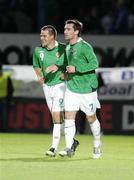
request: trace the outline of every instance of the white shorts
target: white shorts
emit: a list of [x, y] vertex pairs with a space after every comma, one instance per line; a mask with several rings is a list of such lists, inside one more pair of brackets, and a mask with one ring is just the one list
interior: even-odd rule
[[43, 89], [45, 96], [48, 107], [51, 112], [56, 112], [63, 111], [64, 109], [64, 99], [65, 87], [65, 83], [61, 83], [53, 86], [49, 86], [45, 84], [43, 85]]
[[91, 115], [95, 114], [97, 108], [100, 108], [100, 103], [97, 96], [97, 91], [91, 93], [85, 94], [81, 94], [75, 93], [71, 91], [68, 89], [66, 89], [65, 94], [64, 103], [65, 101], [65, 111], [75, 111], [82, 110], [85, 114], [90, 116]]

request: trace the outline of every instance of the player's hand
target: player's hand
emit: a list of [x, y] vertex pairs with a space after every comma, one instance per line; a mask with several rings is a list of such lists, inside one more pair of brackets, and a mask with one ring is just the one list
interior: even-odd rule
[[76, 72], [75, 67], [75, 66], [70, 65], [66, 67], [67, 72], [70, 73], [75, 73]]
[[54, 73], [58, 70], [58, 67], [55, 65], [52, 65], [46, 68], [46, 73], [51, 73], [49, 72]]
[[43, 77], [38, 77], [39, 84], [42, 85], [43, 85], [45, 80], [44, 79]]

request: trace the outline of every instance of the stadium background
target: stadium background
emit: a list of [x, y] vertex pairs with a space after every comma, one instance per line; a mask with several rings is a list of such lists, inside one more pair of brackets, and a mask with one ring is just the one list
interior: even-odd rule
[[[14, 95], [7, 118], [0, 116], [1, 122], [4, 122], [4, 126], [0, 126], [0, 180], [38, 180], [49, 180], [82, 180], [127, 180], [134, 179], [134, 155], [133, 157], [134, 147], [133, 139], [134, 131], [134, 38], [134, 0], [83, 0], [81, 1], [75, 0], [0, 0], [0, 61], [3, 65], [4, 72], [9, 72], [13, 81], [15, 89]], [[102, 106], [99, 115], [102, 127], [102, 158], [96, 161], [91, 158], [92, 152], [92, 136], [90, 136], [88, 129], [88, 124], [84, 124], [84, 114], [80, 113], [77, 116], [77, 131], [76, 138], [81, 142], [75, 155], [71, 158], [60, 158], [58, 155], [54, 158], [45, 157], [45, 153], [50, 145], [52, 127], [51, 116], [46, 105], [42, 90], [38, 83], [32, 67], [32, 55], [34, 47], [40, 44], [39, 33], [42, 26], [46, 24], [51, 24], [55, 26], [58, 31], [58, 40], [64, 41], [63, 31], [64, 21], [70, 18], [74, 18], [78, 19], [84, 23], [83, 38], [93, 45], [101, 67], [96, 71], [101, 74], [105, 84], [99, 90], [99, 96]], [[59, 150], [65, 146], [64, 136], [62, 134]]]
[[[106, 134], [134, 134], [134, 70], [134, 48], [133, 44], [134, 30], [134, 2], [131, 0], [90, 0], [92, 1], [84, 0], [78, 4], [76, 0], [71, 2], [66, 0], [51, 0], [47, 1], [39, 0], [20, 1], [12, 0], [6, 0], [4, 1], [0, 1], [0, 20], [1, 24], [0, 29], [1, 34], [0, 35], [0, 61], [5, 65], [4, 70], [10, 72], [14, 83], [15, 89], [13, 105], [8, 114], [8, 120], [3, 117], [4, 125], [1, 129], [2, 132], [42, 132], [49, 133], [52, 129], [51, 117], [46, 105], [43, 106], [44, 102], [44, 97], [40, 95], [42, 91], [38, 86], [36, 77], [32, 73], [32, 68], [28, 69], [32, 64], [32, 53], [35, 46], [40, 44], [39, 37], [40, 28], [46, 24], [52, 24], [58, 29], [58, 41], [64, 41], [63, 33], [64, 21], [70, 18], [76, 18], [83, 22], [84, 26], [83, 31], [83, 38], [92, 44], [99, 60], [100, 68], [98, 71], [101, 75], [105, 85], [99, 89], [99, 97], [103, 107], [99, 113], [100, 120], [102, 124], [102, 131]], [[77, 116], [77, 132], [81, 134], [83, 133], [87, 133], [87, 126], [84, 114], [80, 113]], [[35, 78], [29, 80], [29, 83], [27, 80], [31, 76]], [[15, 117], [14, 112], [18, 112]], [[27, 76], [23, 77], [26, 72]], [[41, 109], [37, 109], [40, 105]]]

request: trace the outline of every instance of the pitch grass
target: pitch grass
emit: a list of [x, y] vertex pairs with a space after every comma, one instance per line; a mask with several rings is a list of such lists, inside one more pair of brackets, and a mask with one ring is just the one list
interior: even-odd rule
[[[130, 180], [134, 179], [134, 136], [108, 136], [104, 135], [102, 138], [103, 142], [103, 154], [102, 158], [98, 160], [94, 160], [91, 158], [92, 152], [92, 135], [77, 135], [77, 139], [80, 141], [80, 145], [75, 155], [71, 158], [62, 158], [57, 155], [55, 158], [46, 157], [45, 153], [50, 146], [51, 140], [51, 134], [15, 134], [1, 133], [0, 136], [0, 180]], [[64, 146], [64, 138], [63, 135], [59, 147], [60, 151]]]

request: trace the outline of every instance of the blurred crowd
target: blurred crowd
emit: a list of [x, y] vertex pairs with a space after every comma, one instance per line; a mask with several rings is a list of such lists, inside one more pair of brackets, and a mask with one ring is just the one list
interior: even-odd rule
[[1, 24], [0, 28], [0, 32], [5, 33], [30, 33], [35, 31], [34, 28], [35, 25], [36, 27], [36, 20], [35, 22], [37, 10], [36, 9], [36, 1], [34, 0], [33, 1], [31, 0], [23, 1], [25, 0], [0, 0], [0, 24]]
[[59, 33], [63, 33], [63, 28], [65, 20], [72, 18], [78, 19], [83, 22], [84, 26], [83, 31], [84, 33], [97, 34], [134, 34], [134, 0], [83, 0], [79, 2], [76, 0], [71, 1], [69, 0], [26, 0], [0, 0], [0, 33], [34, 33], [38, 32], [41, 27], [45, 24], [50, 24], [54, 25], [57, 29]]

